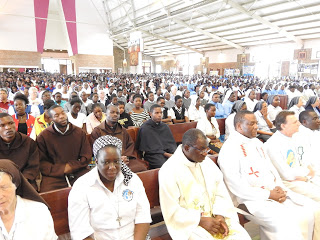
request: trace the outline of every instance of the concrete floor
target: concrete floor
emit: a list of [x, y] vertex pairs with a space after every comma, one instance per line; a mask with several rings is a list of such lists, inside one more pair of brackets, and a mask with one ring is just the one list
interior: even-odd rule
[[249, 234], [252, 239], [253, 240], [260, 240], [259, 231], [259, 226], [253, 223], [254, 222], [249, 222], [244, 225], [245, 227], [245, 228]]

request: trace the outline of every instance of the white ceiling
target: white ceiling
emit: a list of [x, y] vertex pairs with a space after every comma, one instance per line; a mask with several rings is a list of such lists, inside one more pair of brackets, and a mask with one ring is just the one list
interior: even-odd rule
[[142, 31], [144, 42], [144, 53], [151, 56], [171, 55], [195, 52], [203, 53], [209, 51], [237, 48], [242, 50], [246, 47], [264, 44], [287, 42], [295, 42], [299, 47], [303, 46], [303, 41], [307, 39], [320, 39], [320, 0], [101, 0], [103, 8], [97, 11], [105, 13], [106, 25], [115, 45], [126, 48], [130, 32], [135, 31]]

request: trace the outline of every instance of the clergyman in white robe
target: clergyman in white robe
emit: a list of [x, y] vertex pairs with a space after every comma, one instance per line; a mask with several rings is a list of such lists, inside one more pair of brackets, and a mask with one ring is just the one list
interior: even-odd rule
[[213, 236], [203, 228], [199, 224], [201, 217], [211, 217], [214, 215], [220, 215], [225, 217], [229, 230], [229, 235], [224, 238], [226, 240], [249, 240], [250, 238], [248, 234], [238, 222], [238, 217], [235, 211], [230, 197], [223, 181], [222, 174], [212, 160], [207, 157], [202, 163], [197, 163], [189, 161], [184, 154], [180, 145], [172, 156], [164, 163], [159, 172], [159, 182], [160, 202], [163, 216], [170, 236], [175, 240], [182, 240], [219, 239], [218, 236]]
[[[224, 177], [225, 182], [229, 190], [235, 197], [238, 204], [245, 204], [251, 215], [246, 216], [246, 218], [260, 225], [260, 236], [261, 240], [280, 240], [319, 239], [318, 220], [319, 213], [315, 202], [301, 195], [294, 193], [284, 186], [278, 173], [271, 163], [263, 148], [263, 143], [256, 138], [249, 138], [235, 131], [229, 137], [222, 147], [219, 155], [218, 162]], [[282, 203], [269, 199], [270, 193], [277, 185], [287, 192], [287, 199]], [[315, 235], [318, 238], [313, 238], [313, 231]]]

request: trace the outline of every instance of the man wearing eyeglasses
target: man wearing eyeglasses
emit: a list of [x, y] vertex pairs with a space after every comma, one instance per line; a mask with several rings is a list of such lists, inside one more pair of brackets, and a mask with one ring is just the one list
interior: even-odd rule
[[268, 155], [263, 146], [262, 142], [257, 139], [257, 120], [254, 114], [249, 111], [240, 111], [235, 115], [234, 124], [236, 130], [232, 133], [224, 144], [219, 153], [218, 163], [224, 176], [224, 180], [229, 190], [236, 198], [237, 203], [245, 205], [249, 214], [245, 216], [247, 218], [260, 226], [260, 236], [262, 240], [267, 239], [288, 239], [292, 240], [311, 239], [319, 239], [319, 212], [314, 201], [291, 191], [284, 185], [277, 171], [273, 166]]
[[163, 215], [167, 228], [172, 239], [189, 239], [193, 240], [198, 239], [235, 239], [244, 240], [251, 239], [248, 234], [241, 226], [238, 222], [238, 218], [236, 214], [230, 197], [224, 184], [222, 174], [212, 160], [206, 156], [209, 150], [206, 136], [199, 129], [190, 129], [183, 136], [182, 143], [168, 160], [164, 163], [159, 172], [159, 182], [160, 202]]

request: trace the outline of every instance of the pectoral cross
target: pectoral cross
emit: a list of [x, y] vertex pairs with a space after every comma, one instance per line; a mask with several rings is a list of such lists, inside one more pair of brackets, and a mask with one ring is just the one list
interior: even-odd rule
[[115, 220], [119, 222], [119, 227], [121, 227], [121, 219], [122, 219], [119, 215], [118, 218]]

